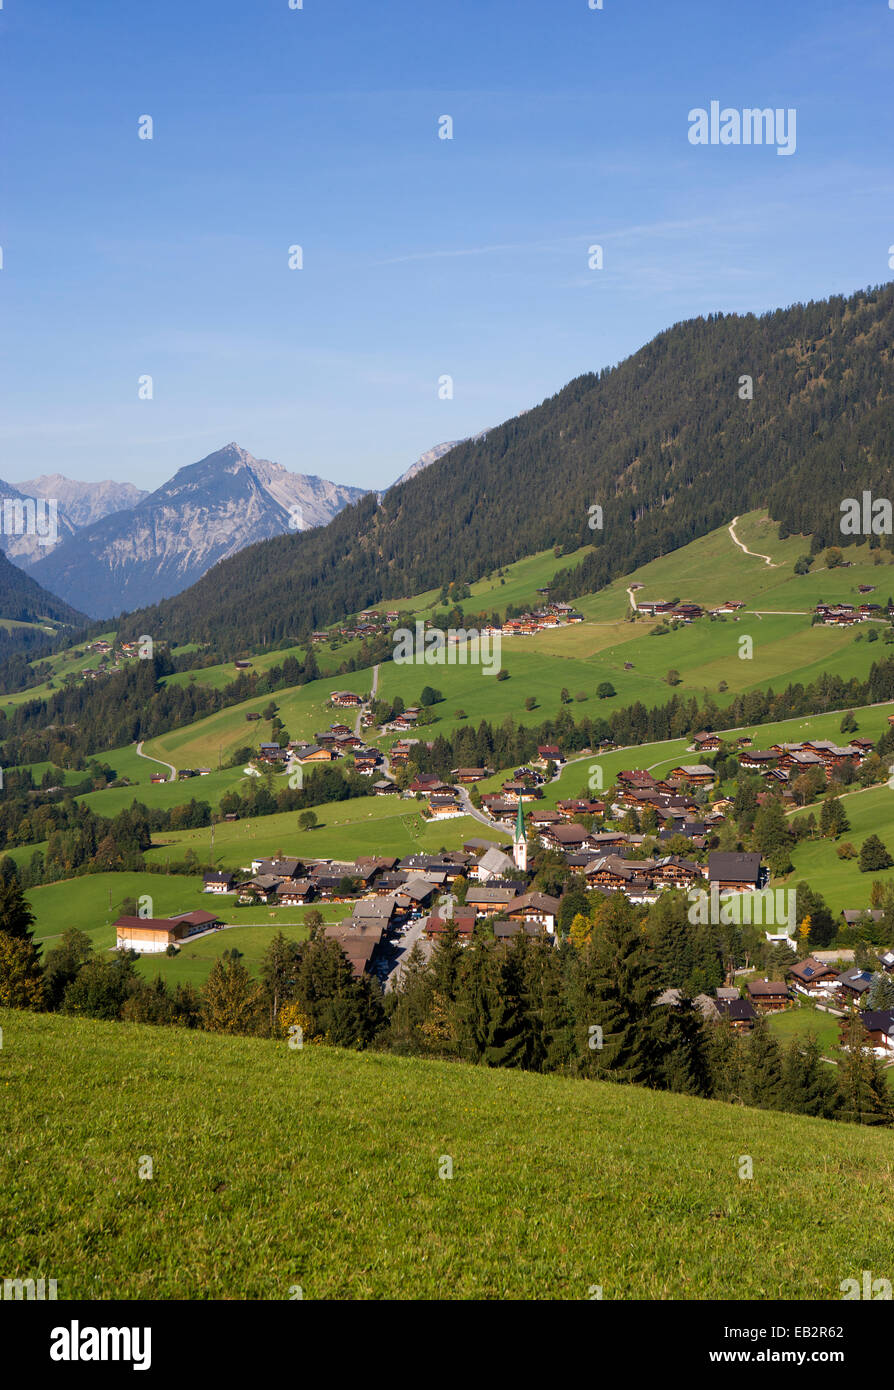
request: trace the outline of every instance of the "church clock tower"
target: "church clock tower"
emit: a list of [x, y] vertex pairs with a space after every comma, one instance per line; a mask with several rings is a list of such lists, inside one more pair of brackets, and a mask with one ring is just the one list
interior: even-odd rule
[[519, 797], [516, 824], [513, 839], [513, 856], [516, 867], [523, 871], [527, 871], [527, 853], [528, 849], [522, 801]]

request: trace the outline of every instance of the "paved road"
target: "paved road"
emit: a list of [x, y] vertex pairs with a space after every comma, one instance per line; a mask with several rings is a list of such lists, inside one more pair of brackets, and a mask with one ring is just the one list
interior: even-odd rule
[[177, 780], [177, 769], [171, 764], [145, 754], [142, 752], [143, 742], [142, 739], [136, 746], [137, 755], [167, 768], [171, 774], [167, 780], [173, 782]]

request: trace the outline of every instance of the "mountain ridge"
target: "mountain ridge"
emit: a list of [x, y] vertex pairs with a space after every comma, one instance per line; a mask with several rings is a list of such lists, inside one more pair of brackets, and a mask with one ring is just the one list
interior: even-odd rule
[[194, 463], [183, 466], [171, 479], [140, 499], [136, 506], [108, 514], [78, 530], [51, 552], [32, 564], [33, 575], [47, 590], [62, 593], [94, 616], [115, 616], [125, 609], [167, 597], [196, 581], [213, 565], [260, 540], [325, 523], [344, 506], [361, 498], [364, 490], [335, 484], [315, 476], [294, 474], [269, 460], [258, 459], [233, 441]]
[[[468, 582], [535, 551], [557, 548], [556, 598], [596, 591], [611, 579], [714, 529], [742, 511], [764, 505], [789, 534], [812, 535], [814, 549], [849, 541], [839, 531], [841, 496], [890, 485], [894, 447], [894, 400], [890, 383], [894, 337], [894, 284], [762, 314], [715, 314], [672, 325], [616, 367], [578, 377], [539, 405], [450, 450], [434, 472], [427, 468], [383, 494], [363, 497], [318, 531], [298, 537], [281, 536], [225, 561], [191, 589], [140, 614], [133, 623], [177, 641], [209, 640], [225, 648], [286, 640], [397, 595], [423, 592], [454, 579]], [[582, 564], [563, 574], [560, 559], [583, 545], [592, 547]], [[602, 509], [602, 528], [591, 529], [594, 502]], [[740, 394], [746, 372], [754, 388], [747, 399]]]

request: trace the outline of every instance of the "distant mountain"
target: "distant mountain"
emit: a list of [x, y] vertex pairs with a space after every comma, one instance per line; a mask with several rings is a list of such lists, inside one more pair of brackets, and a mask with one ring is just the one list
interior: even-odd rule
[[[542, 404], [451, 450], [447, 456], [384, 494], [366, 496], [323, 528], [301, 537], [282, 535], [228, 560], [192, 588], [127, 622], [134, 633], [152, 632], [173, 641], [206, 640], [227, 651], [294, 637], [386, 599], [437, 589], [450, 580], [471, 582], [526, 555], [554, 547], [557, 573], [550, 590], [561, 599], [587, 594], [760, 505], [780, 524], [780, 535], [812, 535], [812, 549], [854, 542], [840, 531], [842, 497], [890, 496], [894, 424], [894, 284], [794, 306], [762, 315], [714, 314], [674, 325], [612, 369], [580, 376]], [[562, 555], [586, 546], [583, 562], [562, 572]], [[601, 507], [601, 528], [591, 529], [594, 503]]]
[[[468, 442], [464, 439], [442, 443], [424, 452], [396, 481], [392, 486], [397, 486], [411, 479], [424, 469], [440, 459], [460, 444]], [[471, 438], [478, 440], [485, 437], [486, 431], [482, 431]]]
[[234, 442], [199, 461], [180, 469], [171, 480], [129, 509], [115, 511], [73, 532], [31, 566], [35, 578], [96, 618], [108, 616], [174, 595], [195, 582], [216, 563], [261, 540], [325, 524], [341, 509], [363, 497], [363, 489], [343, 487], [316, 477], [294, 474], [269, 460], [258, 460]]
[[51, 507], [48, 502], [40, 500], [44, 495], [27, 489], [25, 483], [15, 486], [0, 479], [0, 548], [18, 564], [28, 566], [44, 556], [64, 539], [73, 535], [76, 528], [61, 506]]
[[123, 483], [107, 480], [96, 482], [76, 481], [57, 473], [20, 482], [15, 486], [25, 495], [57, 500], [60, 509], [76, 529], [85, 526], [112, 513], [134, 507], [150, 494], [130, 483]]

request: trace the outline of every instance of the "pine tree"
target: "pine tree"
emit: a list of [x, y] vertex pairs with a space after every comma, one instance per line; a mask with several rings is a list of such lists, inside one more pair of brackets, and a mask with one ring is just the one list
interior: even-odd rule
[[770, 1032], [766, 1019], [760, 1017], [755, 1023], [745, 1049], [743, 1080], [743, 1098], [746, 1104], [766, 1109], [778, 1109], [783, 1098], [781, 1057], [779, 1046], [775, 1038]]
[[891, 867], [894, 861], [880, 838], [873, 833], [862, 844], [859, 856], [859, 868], [863, 872], [885, 869]]
[[464, 952], [464, 948], [460, 943], [454, 920], [450, 919], [447, 923], [445, 929], [436, 942], [431, 958], [432, 980], [433, 990], [449, 1002], [455, 1001]]
[[684, 995], [677, 1006], [663, 1007], [654, 1011], [659, 1018], [658, 1043], [661, 1058], [658, 1076], [665, 1089], [692, 1095], [703, 1096], [710, 1095], [712, 1086], [708, 1057], [708, 1042], [702, 1017], [692, 1000]]
[[497, 956], [493, 971], [494, 989], [490, 1004], [487, 1037], [482, 1059], [485, 1065], [493, 1067], [527, 1067], [531, 1056], [530, 1038], [522, 995], [523, 987], [523, 971], [518, 951], [491, 948]]
[[816, 1037], [810, 1037], [805, 1041], [793, 1038], [784, 1053], [782, 1071], [781, 1108], [791, 1112], [832, 1119], [840, 1103], [833, 1070], [822, 1061], [822, 1052]]
[[302, 949], [298, 942], [288, 941], [280, 930], [270, 942], [262, 960], [260, 969], [261, 987], [261, 996], [272, 1034], [277, 1032], [278, 1015], [281, 1005], [292, 998], [295, 990]]
[[710, 1031], [707, 1044], [706, 1057], [710, 1082], [710, 1093], [714, 1098], [730, 1102], [742, 1102], [744, 1067], [743, 1047], [741, 1040], [727, 1019], [722, 1019]]
[[866, 1008], [875, 1011], [883, 1011], [894, 1010], [894, 978], [882, 971], [874, 975], [867, 997]]
[[17, 874], [7, 877], [0, 877], [0, 931], [14, 938], [31, 941], [32, 937], [31, 928], [36, 919], [31, 907], [24, 895]]
[[486, 936], [483, 928], [477, 928], [470, 943], [463, 952], [454, 1001], [454, 1007], [460, 1051], [467, 1060], [478, 1062], [482, 1060], [489, 1042], [493, 1011], [500, 1001], [493, 982], [493, 941]]
[[418, 939], [400, 967], [390, 1015], [388, 1040], [392, 1048], [399, 1051], [427, 1050], [427, 1039], [420, 1030], [431, 1017], [435, 994], [433, 983], [433, 971]]
[[[652, 1005], [660, 989], [637, 911], [622, 895], [615, 895], [599, 911], [591, 941], [578, 958], [575, 985], [575, 1018], [581, 1070], [590, 1075], [640, 1084], [653, 1084], [658, 1051], [656, 1039], [658, 1025]], [[601, 1040], [601, 1046], [590, 1045]]]
[[821, 836], [825, 838], [836, 838], [851, 828], [845, 809], [837, 796], [828, 796], [822, 803], [819, 826]]
[[858, 1015], [854, 1014], [846, 1027], [838, 1075], [841, 1107], [840, 1118], [849, 1122], [872, 1125], [889, 1125], [892, 1121], [892, 1106], [884, 1072], [868, 1045], [866, 1032]]

